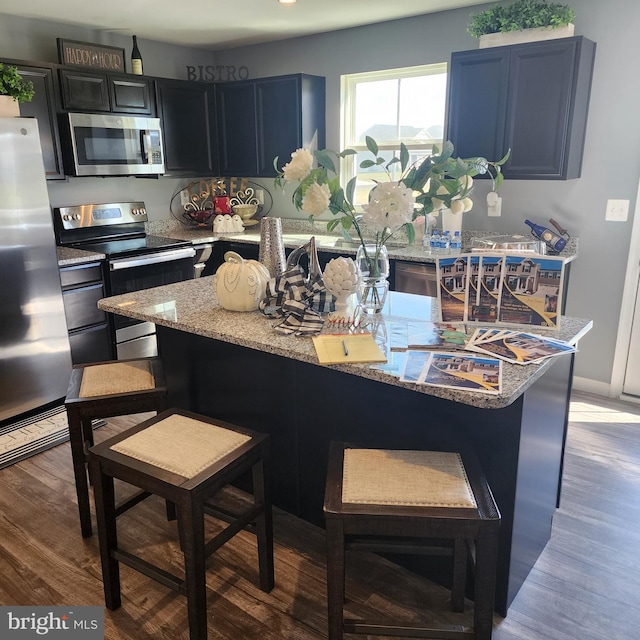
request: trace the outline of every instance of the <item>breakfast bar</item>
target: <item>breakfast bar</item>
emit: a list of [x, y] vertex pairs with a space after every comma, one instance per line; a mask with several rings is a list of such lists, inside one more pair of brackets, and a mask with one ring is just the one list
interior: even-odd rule
[[[280, 334], [272, 328], [272, 321], [258, 312], [229, 312], [217, 305], [213, 276], [103, 299], [98, 306], [104, 311], [155, 323], [172, 405], [270, 434], [271, 442], [273, 504], [318, 525], [323, 525], [322, 505], [329, 441], [338, 440], [376, 447], [424, 449], [475, 449], [502, 515], [495, 610], [504, 615], [549, 538], [553, 514], [560, 501], [563, 458], [574, 357], [572, 353], [527, 366], [504, 363], [502, 393], [494, 395], [401, 382], [396, 360], [403, 357], [388, 348], [392, 332], [408, 320], [436, 320], [436, 300], [427, 297], [392, 292], [376, 328], [376, 339], [387, 347], [387, 365], [347, 364], [319, 365], [311, 338]], [[545, 333], [574, 344], [591, 329], [591, 321], [562, 317], [559, 331]], [[420, 572], [420, 564], [411, 567]]]

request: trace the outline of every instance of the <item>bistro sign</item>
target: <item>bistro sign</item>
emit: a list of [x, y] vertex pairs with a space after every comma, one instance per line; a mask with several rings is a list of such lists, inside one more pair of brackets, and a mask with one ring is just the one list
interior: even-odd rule
[[66, 65], [109, 71], [125, 72], [124, 61], [124, 49], [121, 48], [82, 42], [72, 41], [60, 38], [57, 38], [59, 62]]

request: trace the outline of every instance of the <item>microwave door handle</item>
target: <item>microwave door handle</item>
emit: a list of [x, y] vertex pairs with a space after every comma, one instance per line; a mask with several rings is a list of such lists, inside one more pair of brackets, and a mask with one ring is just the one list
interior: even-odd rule
[[140, 130], [141, 143], [142, 159], [144, 163], [148, 164], [152, 164], [152, 156], [150, 152], [151, 146], [151, 135], [149, 130]]

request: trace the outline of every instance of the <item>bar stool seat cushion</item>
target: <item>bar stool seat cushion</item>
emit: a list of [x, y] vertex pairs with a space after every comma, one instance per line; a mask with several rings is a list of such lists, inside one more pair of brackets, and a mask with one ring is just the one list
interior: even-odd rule
[[422, 451], [346, 448], [344, 452], [342, 503], [411, 506], [465, 508], [476, 509], [477, 505], [460, 455], [454, 452]]
[[189, 480], [208, 467], [214, 464], [252, 438], [248, 435], [177, 414], [173, 414], [113, 445], [111, 449], [119, 453], [181, 476]]
[[153, 389], [155, 388], [155, 381], [149, 361], [139, 360], [128, 362], [113, 362], [86, 366], [83, 371], [79, 397], [85, 398], [135, 392]]

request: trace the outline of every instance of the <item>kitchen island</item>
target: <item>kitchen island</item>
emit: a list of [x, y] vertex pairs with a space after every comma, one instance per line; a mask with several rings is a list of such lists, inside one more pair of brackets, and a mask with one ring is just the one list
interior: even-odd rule
[[[553, 514], [559, 502], [566, 426], [572, 378], [573, 354], [564, 355], [537, 365], [504, 365], [502, 393], [497, 396], [418, 385], [398, 380], [392, 356], [386, 368], [360, 364], [320, 366], [310, 337], [285, 336], [272, 329], [271, 321], [258, 312], [242, 313], [225, 311], [216, 302], [213, 276], [100, 300], [102, 310], [156, 323], [160, 354], [165, 366], [171, 404], [271, 434], [274, 504], [317, 524], [322, 524], [322, 503], [329, 441], [335, 439], [382, 447], [474, 449], [480, 459], [502, 515], [495, 609], [503, 616], [549, 538]], [[392, 293], [382, 321], [391, 329], [409, 318], [425, 320], [435, 317], [435, 300], [426, 297]], [[574, 343], [591, 328], [591, 321], [563, 317], [557, 337]], [[378, 338], [384, 337], [384, 326], [378, 325]]]

